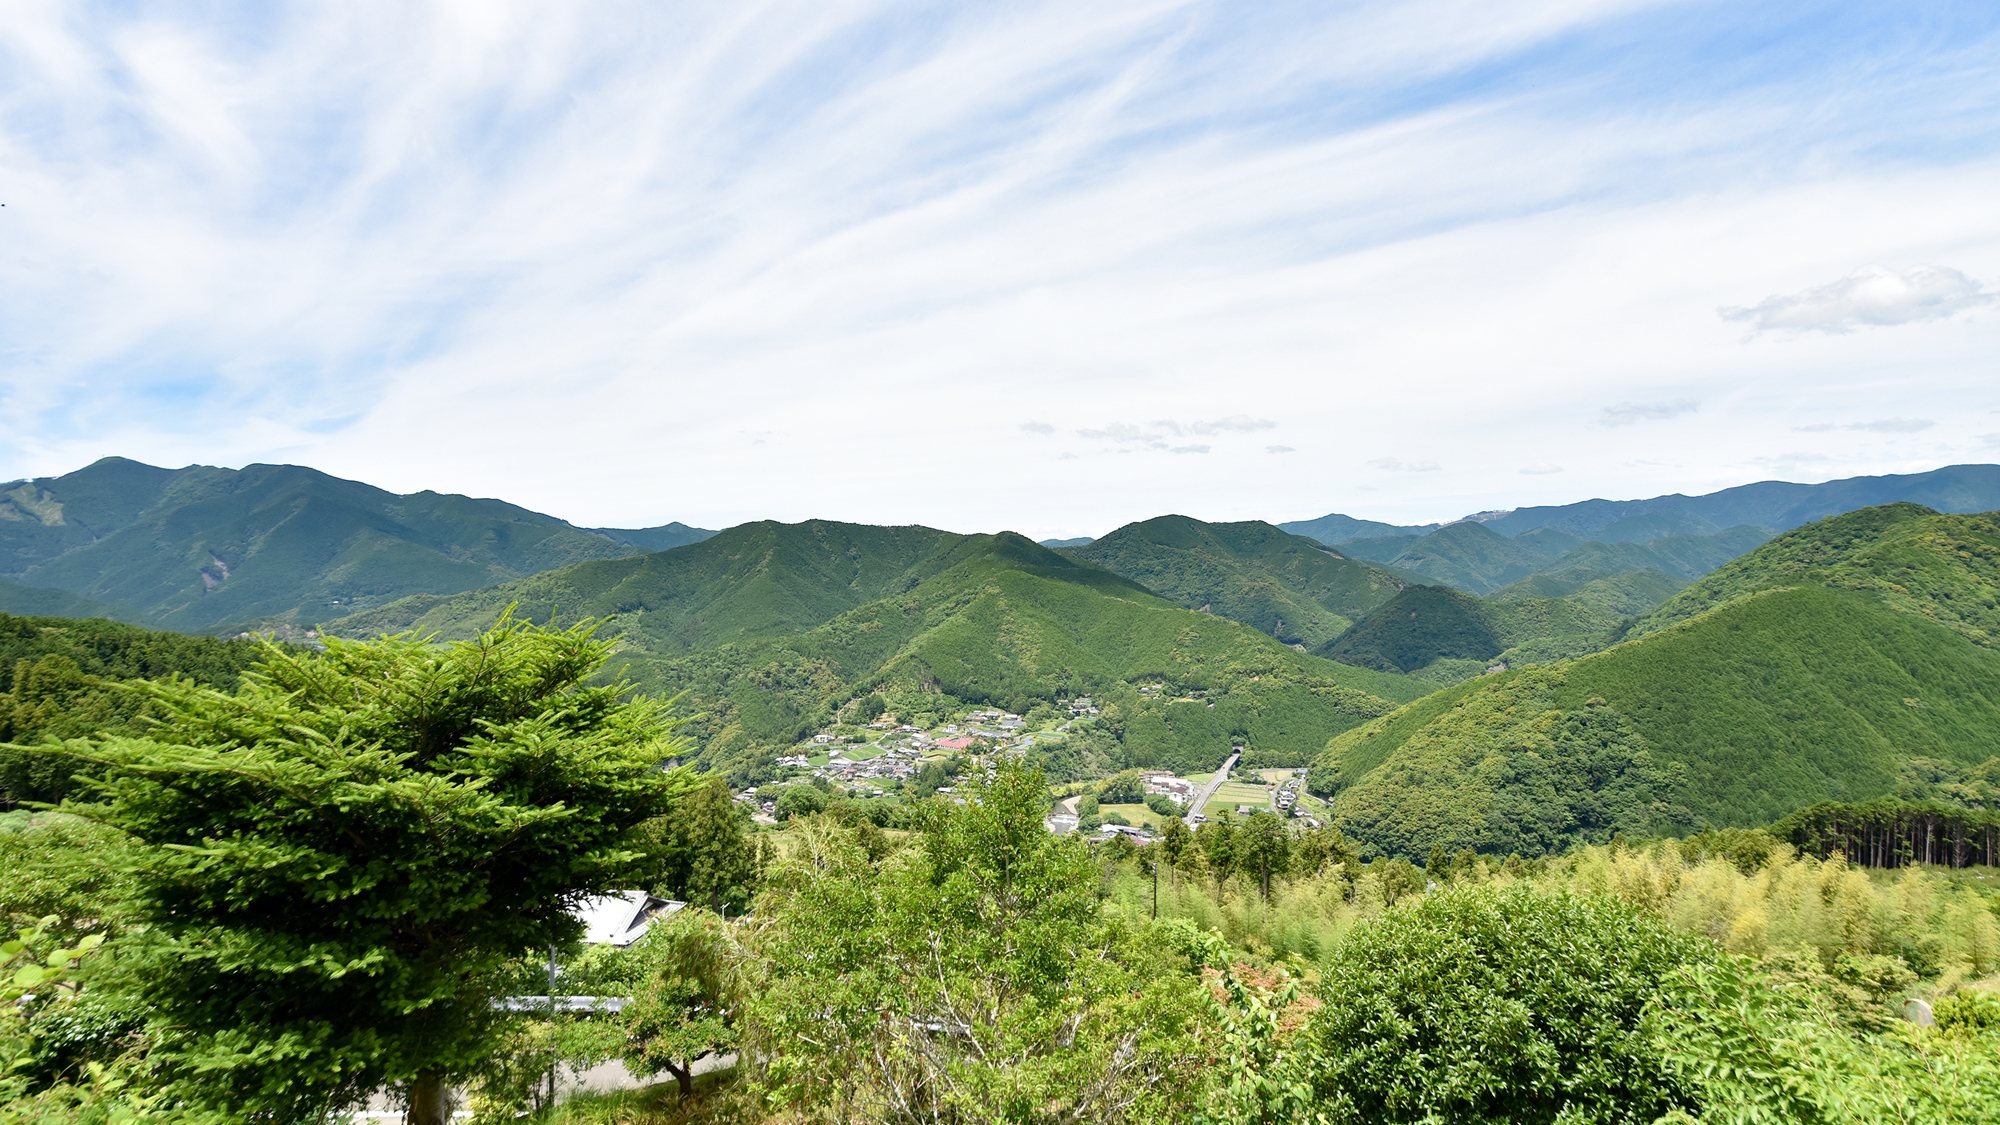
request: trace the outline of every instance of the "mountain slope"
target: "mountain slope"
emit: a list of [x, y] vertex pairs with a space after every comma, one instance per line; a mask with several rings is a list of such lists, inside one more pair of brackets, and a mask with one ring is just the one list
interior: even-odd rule
[[1249, 626], [1181, 608], [1107, 571], [1065, 557], [1011, 534], [958, 537], [925, 578], [794, 636], [755, 638], [673, 657], [629, 651], [630, 675], [653, 691], [687, 694], [704, 763], [748, 779], [759, 778], [775, 755], [829, 719], [843, 701], [871, 691], [885, 691], [898, 711], [937, 709], [954, 700], [1019, 710], [1077, 695], [1090, 695], [1104, 711], [1101, 731], [1116, 759], [1130, 765], [1212, 769], [1236, 743], [1246, 746], [1246, 761], [1296, 764], [1312, 754], [1331, 731], [1343, 730], [1430, 690], [1426, 684], [1332, 663], [1294, 651]]
[[1640, 638], [1572, 662], [1481, 678], [1434, 695], [1331, 741], [1312, 775], [1343, 828], [1388, 850], [1423, 854], [1434, 844], [1534, 853], [1616, 833], [1672, 831], [1700, 824], [1763, 824], [1818, 800], [1862, 800], [1891, 792], [1900, 773], [1918, 758], [1972, 767], [2000, 753], [2000, 653], [1991, 648], [1991, 608], [1999, 597], [2000, 524], [1991, 516], [1940, 516], [1909, 504], [1836, 517], [1782, 536], [1681, 594], [1648, 620]]
[[1503, 535], [1515, 535], [1532, 528], [1554, 527], [1595, 540], [1644, 542], [1670, 535], [1710, 535], [1741, 524], [1786, 531], [1840, 513], [1898, 502], [1918, 503], [1940, 511], [1963, 513], [2000, 509], [2000, 465], [1952, 465], [1925, 473], [1858, 477], [1810, 485], [1769, 480], [1698, 496], [1671, 495], [1631, 501], [1593, 500], [1575, 504], [1517, 509], [1493, 521], [1490, 526]]
[[204, 631], [255, 622], [305, 624], [417, 592], [455, 593], [582, 560], [634, 555], [643, 548], [502, 502], [426, 492], [402, 496], [298, 466], [252, 465], [238, 471], [201, 466], [169, 470], [109, 457], [71, 475], [0, 485], [0, 575], [25, 585], [63, 590], [118, 607], [130, 619], [185, 631]]
[[1994, 593], [2000, 586], [2000, 514], [1943, 515], [1916, 504], [1899, 503], [1847, 513], [1783, 535], [1756, 551], [1723, 566], [1636, 623], [1630, 635], [1641, 636], [1664, 629], [1740, 597], [1779, 587], [1806, 584], [1870, 591], [1895, 608], [1938, 622], [1985, 646], [2000, 635], [2000, 609], [1995, 608]]
[[[697, 544], [635, 558], [585, 563], [450, 597], [419, 596], [334, 621], [327, 626], [341, 635], [365, 635], [414, 628], [450, 639], [473, 636], [509, 604], [519, 603], [525, 613], [542, 619], [557, 610], [565, 620], [617, 615], [633, 647], [669, 655], [743, 640], [803, 633], [853, 608], [908, 589], [947, 567], [978, 538], [921, 527], [881, 527], [821, 521], [786, 524], [763, 521], [733, 527]], [[1058, 554], [1042, 551], [1056, 566], [1078, 566]]]
[[1242, 622], [1286, 642], [1317, 648], [1346, 630], [1356, 618], [1393, 597], [1404, 583], [1381, 569], [1343, 557], [1314, 542], [1260, 522], [1211, 524], [1175, 514], [1127, 525], [1090, 544], [1064, 548], [1061, 553], [1113, 571], [1182, 606]]
[[1404, 526], [1359, 519], [1335, 513], [1311, 520], [1284, 522], [1276, 525], [1281, 531], [1310, 538], [1329, 546], [1336, 546], [1355, 539], [1412, 536], [1421, 535], [1437, 529], [1441, 525], [1435, 524]]
[[1376, 562], [1399, 573], [1418, 576], [1429, 583], [1447, 585], [1481, 596], [1538, 571], [1574, 545], [1572, 540], [1551, 545], [1531, 539], [1517, 540], [1498, 534], [1484, 524], [1467, 521], [1449, 525], [1414, 539], [1353, 540], [1343, 546], [1348, 554]]

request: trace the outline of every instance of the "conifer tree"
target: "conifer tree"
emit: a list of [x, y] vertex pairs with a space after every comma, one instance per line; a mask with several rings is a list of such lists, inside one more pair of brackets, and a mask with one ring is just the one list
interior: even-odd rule
[[107, 771], [88, 799], [64, 807], [129, 833], [141, 928], [126, 945], [124, 986], [154, 1019], [152, 1060], [182, 1100], [236, 1120], [317, 1121], [387, 1085], [407, 1090], [412, 1122], [445, 1125], [452, 1086], [475, 1071], [492, 1049], [500, 1018], [492, 1003], [506, 963], [527, 950], [574, 943], [581, 930], [570, 909], [582, 899], [628, 886], [642, 858], [631, 831], [693, 785], [688, 773], [658, 768], [685, 748], [657, 702], [628, 698], [629, 685], [591, 683], [612, 650], [589, 621], [565, 630], [515, 622], [509, 614], [476, 640], [437, 647], [411, 634], [360, 643], [331, 638], [316, 656], [269, 645], [239, 692], [227, 694], [182, 680], [132, 686], [152, 698], [166, 718], [150, 736], [71, 741], [64, 752]]

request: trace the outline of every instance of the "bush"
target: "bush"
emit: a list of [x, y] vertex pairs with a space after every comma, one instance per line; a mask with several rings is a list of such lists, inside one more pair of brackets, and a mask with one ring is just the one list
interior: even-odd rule
[[777, 819], [788, 820], [795, 816], [809, 815], [825, 811], [829, 804], [829, 796], [813, 785], [793, 785], [785, 788], [778, 797], [775, 803]]
[[1621, 903], [1515, 886], [1443, 889], [1355, 928], [1335, 951], [1320, 990], [1326, 1006], [1314, 1017], [1311, 1037], [1325, 1057], [1316, 1085], [1321, 1102], [1337, 1121], [1653, 1122], [1665, 1113], [1694, 1106], [1689, 1094], [1660, 1063], [1640, 1020], [1667, 975], [1686, 964], [1715, 956], [1707, 944], [1675, 933]]

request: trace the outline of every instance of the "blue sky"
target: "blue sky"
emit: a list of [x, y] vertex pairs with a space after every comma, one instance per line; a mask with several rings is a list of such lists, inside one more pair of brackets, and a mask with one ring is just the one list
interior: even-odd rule
[[1815, 480], [2000, 458], [2000, 6], [1989, 4], [1472, 3], [616, 4], [95, 5], [24, 2], [0, 33], [0, 479], [61, 473], [113, 453], [164, 464], [296, 461], [389, 487], [491, 494], [595, 526], [822, 517], [1072, 536], [1172, 510], [1212, 519], [1312, 517], [1330, 511], [1411, 522], [1522, 504], [1710, 490], [1759, 479]]

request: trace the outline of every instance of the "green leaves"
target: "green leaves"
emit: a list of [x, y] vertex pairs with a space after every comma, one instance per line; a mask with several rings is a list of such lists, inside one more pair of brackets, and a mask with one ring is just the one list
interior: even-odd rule
[[322, 655], [270, 647], [239, 693], [226, 694], [183, 681], [144, 686], [164, 717], [150, 738], [109, 738], [70, 751], [107, 769], [94, 802], [69, 808], [127, 833], [143, 931], [131, 942], [125, 986], [158, 1020], [157, 1061], [182, 1097], [232, 1113], [311, 1117], [387, 1083], [472, 1072], [499, 1033], [489, 1001], [506, 961], [524, 949], [571, 944], [579, 931], [569, 904], [637, 880], [643, 851], [633, 831], [694, 785], [690, 775], [657, 768], [686, 748], [659, 702], [628, 698], [628, 684], [590, 681], [611, 653], [591, 624], [548, 630], [505, 617], [478, 639], [440, 647], [408, 635], [362, 643], [331, 639]]

